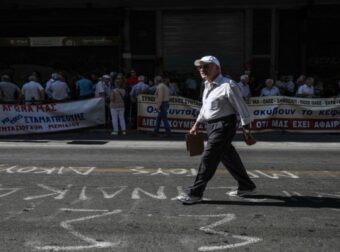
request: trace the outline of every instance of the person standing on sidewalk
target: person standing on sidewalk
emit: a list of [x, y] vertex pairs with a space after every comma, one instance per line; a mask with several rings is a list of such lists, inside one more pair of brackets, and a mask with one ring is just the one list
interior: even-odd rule
[[112, 90], [110, 98], [110, 108], [112, 123], [112, 127], [113, 129], [111, 135], [118, 135], [119, 129], [119, 125], [118, 127], [119, 124], [123, 135], [126, 135], [126, 126], [124, 114], [125, 110], [124, 99], [126, 92], [124, 88], [124, 84], [120, 79], [116, 79], [115, 83], [116, 87], [116, 88]]
[[205, 86], [203, 94], [201, 110], [195, 123], [188, 133], [193, 134], [197, 134], [201, 123], [206, 122], [206, 127], [208, 136], [208, 140], [199, 166], [197, 175], [193, 185], [187, 188], [184, 193], [178, 196], [176, 199], [184, 204], [194, 204], [200, 202], [202, 199], [204, 191], [210, 179], [213, 177], [220, 162], [225, 166], [238, 183], [238, 189], [233, 191], [229, 192], [229, 196], [241, 196], [255, 192], [256, 187], [249, 177], [236, 150], [232, 145], [232, 141], [236, 133], [237, 127], [237, 113], [239, 114], [245, 134], [250, 135], [250, 127], [251, 119], [247, 106], [237, 85], [233, 80], [222, 76], [221, 71], [220, 63], [216, 57], [212, 56], [205, 56], [194, 62], [203, 80], [205, 80]]
[[165, 130], [165, 136], [167, 137], [171, 137], [171, 131], [167, 116], [169, 107], [169, 87], [161, 81], [157, 84], [155, 95], [157, 97], [155, 98], [156, 106], [156, 110], [158, 113], [156, 121], [156, 125], [152, 135], [157, 136], [159, 132], [161, 123], [162, 120]]

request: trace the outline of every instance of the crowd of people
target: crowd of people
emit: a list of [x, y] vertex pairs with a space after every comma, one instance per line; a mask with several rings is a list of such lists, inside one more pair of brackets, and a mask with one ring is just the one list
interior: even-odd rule
[[[149, 78], [144, 75], [137, 75], [136, 71], [132, 70], [127, 74], [112, 72], [98, 76], [95, 74], [86, 75], [82, 74], [78, 74], [71, 79], [73, 80], [67, 80], [63, 73], [55, 72], [51, 74], [50, 78], [46, 81], [41, 80], [40, 74], [36, 71], [27, 76], [27, 82], [22, 84], [20, 89], [18, 84], [14, 83], [10, 75], [6, 74], [1, 74], [0, 87], [0, 103], [7, 103], [58, 102], [104, 96], [109, 97], [113, 89], [120, 83], [124, 86], [127, 96], [130, 96], [131, 102], [135, 102], [138, 93], [154, 94], [157, 86], [161, 81], [169, 87], [170, 96], [178, 95], [193, 99], [201, 100], [202, 88], [202, 82], [197, 80], [193, 73], [187, 75], [181, 80], [175, 79], [167, 75], [158, 75], [153, 78]], [[289, 96], [306, 97], [310, 98], [315, 97], [331, 97], [340, 95], [340, 80], [338, 86], [330, 92], [325, 89], [321, 81], [316, 82], [314, 78], [301, 75], [294, 81], [293, 75], [282, 76], [278, 79], [272, 78], [267, 78], [263, 83], [263, 85], [255, 84], [252, 75], [247, 71], [236, 80], [242, 93], [243, 97], [272, 96]]]
[[[50, 103], [48, 102], [58, 103], [73, 100], [79, 100], [102, 97], [105, 101], [105, 108], [106, 124], [112, 123], [112, 135], [125, 134], [127, 127], [132, 128], [136, 128], [137, 124], [136, 120], [137, 116], [137, 96], [140, 94], [149, 94], [156, 95], [156, 102], [160, 111], [163, 111], [157, 119], [155, 134], [159, 132], [160, 121], [164, 119], [164, 111], [168, 109], [164, 104], [166, 101], [168, 107], [169, 96], [175, 96], [181, 93], [177, 85], [171, 81], [169, 77], [157, 75], [152, 80], [143, 75], [137, 75], [136, 71], [131, 70], [128, 76], [121, 73], [111, 72], [98, 77], [94, 74], [87, 76], [83, 74], [79, 74], [75, 77], [74, 81], [68, 82], [64, 74], [60, 72], [54, 72], [46, 82], [42, 82], [39, 73], [35, 72], [31, 73], [27, 78], [27, 82], [23, 84], [21, 88], [13, 82], [11, 77], [7, 74], [0, 75], [0, 103], [4, 103], [19, 104], [17, 103], [29, 104]], [[167, 135], [170, 135], [170, 128], [168, 127]]]
[[240, 76], [240, 81], [237, 83], [241, 91], [244, 98], [254, 97], [259, 96], [288, 96], [295, 97], [314, 98], [318, 98], [333, 97], [340, 96], [340, 81], [338, 82], [336, 88], [326, 89], [321, 81], [316, 82], [314, 77], [308, 77], [304, 75], [300, 75], [295, 81], [292, 75], [283, 76], [279, 79], [275, 80], [274, 78], [267, 78], [264, 82], [264, 86], [254, 87], [251, 82], [251, 77], [246, 74]]
[[[27, 82], [22, 84], [21, 88], [13, 81], [10, 75], [6, 74], [2, 74], [0, 78], [0, 103], [18, 103], [33, 104], [51, 102], [63, 102], [71, 100], [77, 100], [86, 99], [94, 97], [103, 97], [106, 102], [106, 122], [112, 122], [112, 135], [117, 135], [119, 127], [123, 135], [126, 134], [126, 128], [136, 128], [137, 124], [136, 120], [137, 116], [137, 96], [140, 94], [157, 94], [157, 87], [162, 84], [167, 87], [169, 97], [178, 95], [193, 99], [199, 100], [202, 98], [203, 86], [201, 81], [198, 81], [194, 74], [189, 74], [182, 80], [175, 79], [167, 75], [158, 75], [152, 78], [142, 75], [138, 75], [136, 71], [131, 70], [127, 75], [115, 72], [105, 73], [99, 77], [95, 74], [86, 75], [78, 73], [70, 82], [62, 72], [54, 72], [46, 82], [42, 81], [39, 72], [34, 72], [28, 75]], [[336, 89], [330, 94], [326, 95], [321, 82], [315, 83], [314, 77], [299, 76], [295, 81], [292, 75], [284, 76], [278, 79], [269, 78], [264, 81], [264, 85], [254, 85], [253, 78], [250, 73], [247, 71], [236, 81], [244, 99], [256, 96], [291, 96], [312, 98], [317, 97], [325, 97], [340, 96], [340, 80]]]

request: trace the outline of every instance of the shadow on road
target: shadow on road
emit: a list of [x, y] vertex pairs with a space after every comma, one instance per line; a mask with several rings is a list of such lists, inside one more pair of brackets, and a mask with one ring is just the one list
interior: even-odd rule
[[109, 141], [103, 141], [87, 140], [71, 140], [73, 141], [67, 142], [67, 144], [71, 144], [75, 145], [79, 144], [81, 145], [85, 144], [90, 145], [103, 145], [107, 143]]
[[[128, 130], [127, 135], [111, 136], [111, 130], [103, 128], [85, 128], [87, 129], [82, 129], [50, 133], [43, 133], [22, 135], [0, 136], [0, 142], [10, 142], [19, 140], [25, 142], [41, 140], [50, 141], [65, 141], [63, 140], [76, 141], [84, 140], [93, 141], [113, 141], [115, 140], [124, 141], [184, 141], [185, 137], [184, 133], [174, 133], [171, 138], [166, 138], [161, 135], [157, 137], [150, 136], [147, 132], [143, 132], [136, 130]], [[318, 143], [327, 142], [340, 143], [340, 130], [339, 133], [299, 133], [277, 132], [256, 133], [255, 136], [259, 142], [314, 142]], [[234, 141], [243, 141], [241, 134], [236, 134]]]
[[256, 206], [272, 206], [283, 207], [320, 208], [331, 208], [340, 209], [340, 199], [328, 197], [299, 196], [284, 196], [262, 195], [253, 195], [249, 196], [246, 196], [237, 201], [233, 200], [204, 200], [198, 204], [226, 205], [235, 205]]

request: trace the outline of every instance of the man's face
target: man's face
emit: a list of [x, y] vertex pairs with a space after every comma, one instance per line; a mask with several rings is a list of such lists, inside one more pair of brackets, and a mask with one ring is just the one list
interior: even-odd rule
[[168, 78], [163, 78], [164, 85], [165, 84], [169, 84], [170, 83], [170, 79]]
[[117, 85], [123, 83], [123, 78], [121, 77], [117, 77], [115, 80], [115, 84]]
[[220, 70], [218, 66], [214, 64], [210, 63], [201, 63], [201, 65], [197, 67], [200, 74], [202, 78], [202, 79], [211, 81], [212, 80], [220, 73]]
[[157, 78], [154, 80], [156, 85], [157, 85], [162, 82], [162, 78], [158, 77], [160, 78]]
[[308, 78], [306, 79], [306, 83], [308, 86], [312, 86], [314, 83], [314, 79], [310, 78]]
[[242, 79], [242, 81], [244, 84], [248, 84], [249, 80], [249, 79], [250, 78], [246, 77]]
[[266, 84], [267, 88], [271, 89], [273, 86], [273, 81], [271, 80], [267, 80], [265, 84]]
[[106, 84], [110, 83], [110, 79], [106, 78], [103, 78], [104, 83]]

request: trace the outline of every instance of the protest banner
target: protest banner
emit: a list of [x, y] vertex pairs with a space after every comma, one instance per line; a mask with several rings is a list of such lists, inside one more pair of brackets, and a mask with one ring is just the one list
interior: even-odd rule
[[13, 135], [35, 133], [52, 132], [70, 130], [89, 127], [106, 123], [105, 122], [105, 116], [104, 101], [101, 97], [92, 99], [62, 103], [32, 104], [0, 104], [0, 135]]
[[[254, 97], [247, 100], [248, 106], [253, 119], [252, 128], [254, 132], [278, 131], [315, 133], [316, 132], [340, 132], [340, 98], [302, 98], [278, 96], [276, 97]], [[170, 106], [168, 114], [169, 121], [172, 131], [185, 133], [191, 128], [195, 121], [200, 110], [201, 102], [177, 96], [170, 98]], [[138, 98], [138, 130], [150, 131], [154, 129], [156, 121], [157, 113], [155, 109], [155, 97], [151, 95], [140, 95]]]
[[[176, 96], [171, 96], [169, 101], [170, 105], [168, 112], [168, 118], [169, 122], [172, 132], [187, 132], [191, 128], [195, 121], [199, 113], [201, 105], [201, 102], [194, 100], [182, 97]], [[138, 130], [152, 131], [155, 128], [156, 120], [158, 113], [155, 106], [155, 96], [151, 95], [138, 95], [138, 115], [137, 124]], [[161, 124], [161, 131], [164, 131], [163, 124]]]
[[256, 97], [249, 99], [248, 105], [252, 114], [254, 120], [252, 124], [253, 131], [278, 131], [297, 132], [318, 133], [327, 132], [340, 132], [340, 98], [302, 98], [278, 96], [276, 97]]

